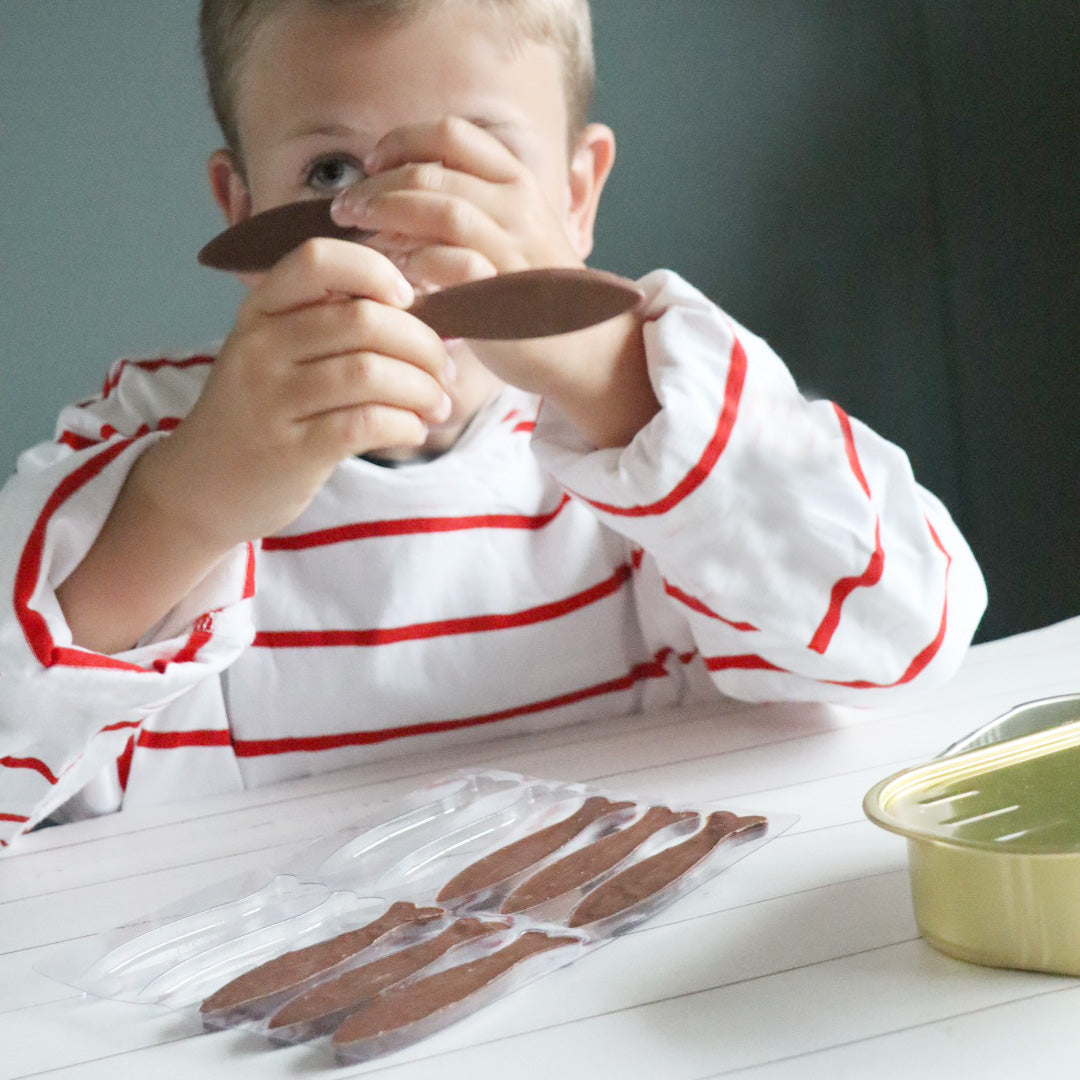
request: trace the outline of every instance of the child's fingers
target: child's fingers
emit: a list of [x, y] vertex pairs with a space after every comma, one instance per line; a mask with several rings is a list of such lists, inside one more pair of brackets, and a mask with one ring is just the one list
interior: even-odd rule
[[314, 418], [304, 426], [304, 440], [309, 453], [334, 461], [373, 451], [422, 446], [429, 435], [428, 425], [413, 411], [381, 403], [366, 403], [353, 407], [337, 409]]
[[492, 266], [503, 272], [527, 268], [512, 234], [488, 212], [488, 207], [474, 199], [448, 191], [398, 189], [381, 192], [367, 202], [361, 215], [367, 223], [365, 227], [389, 236], [406, 238], [412, 245], [433, 244], [470, 248], [481, 254]]
[[440, 422], [449, 414], [450, 400], [438, 380], [416, 365], [374, 352], [358, 352], [314, 361], [295, 367], [281, 388], [296, 423], [303, 423], [332, 412], [373, 404], [385, 405], [411, 412], [425, 420]]
[[511, 182], [520, 175], [524, 167], [512, 151], [492, 133], [461, 117], [447, 116], [435, 121], [404, 126], [393, 130], [384, 136], [364, 161], [365, 172], [371, 175], [395, 168], [407, 162], [440, 162], [448, 168], [464, 172], [493, 183]]
[[421, 369], [434, 378], [444, 382], [448, 379], [448, 360], [445, 347], [435, 332], [403, 311], [369, 299], [342, 298], [312, 305], [281, 315], [266, 318], [250, 330], [253, 340], [250, 347], [252, 355], [278, 355], [294, 366], [357, 353], [368, 352], [392, 357]]
[[478, 207], [504, 228], [516, 224], [521, 208], [517, 190], [524, 177], [516, 177], [512, 182], [496, 183], [434, 160], [406, 163], [360, 181], [339, 193], [332, 209], [332, 215], [339, 224], [352, 227], [385, 228], [383, 224], [375, 225], [380, 208], [395, 194], [414, 193], [434, 199], [458, 200]]
[[365, 297], [398, 307], [408, 307], [414, 299], [412, 286], [384, 255], [363, 245], [331, 238], [315, 238], [305, 242], [281, 259], [257, 284], [241, 306], [238, 323], [260, 315], [279, 315], [335, 297]]
[[499, 271], [492, 261], [471, 248], [435, 244], [416, 247], [411, 245], [388, 251], [389, 256], [407, 277], [421, 287], [442, 288], [471, 282], [496, 275]]

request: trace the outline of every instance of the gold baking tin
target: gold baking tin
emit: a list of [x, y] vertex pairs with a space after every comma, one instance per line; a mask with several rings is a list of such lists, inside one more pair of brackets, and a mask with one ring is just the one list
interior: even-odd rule
[[907, 839], [915, 918], [925, 939], [945, 953], [980, 964], [1080, 975], [1080, 695], [1034, 702], [1013, 710], [928, 763], [890, 776], [874, 786], [864, 798], [864, 811], [874, 823]]

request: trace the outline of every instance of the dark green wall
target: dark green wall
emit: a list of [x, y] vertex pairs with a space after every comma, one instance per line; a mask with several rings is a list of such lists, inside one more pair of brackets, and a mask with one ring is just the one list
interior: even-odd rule
[[[972, 541], [990, 582], [991, 605], [980, 634], [992, 638], [1080, 613], [1080, 560], [1077, 551], [1079, 489], [1080, 203], [1075, 163], [1080, 159], [1080, 4], [1075, 0], [594, 0], [600, 76], [596, 115], [617, 129], [619, 157], [602, 210], [595, 264], [635, 275], [662, 264], [680, 271], [743, 322], [772, 341], [809, 393], [830, 397], [908, 449], [919, 478], [945, 500]], [[98, 389], [107, 364], [123, 353], [199, 347], [226, 331], [239, 294], [229, 282], [194, 265], [193, 252], [220, 224], [202, 173], [217, 136], [203, 101], [193, 30], [198, 0], [0, 0], [0, 474], [7, 473], [19, 447], [48, 436], [60, 405]]]
[[908, 450], [918, 477], [948, 503], [984, 566], [992, 600], [979, 637], [995, 637], [1080, 613], [1080, 182], [1080, 5], [1073, 0], [669, 0], [663, 3], [593, 0], [598, 40], [603, 44], [596, 114], [616, 128], [620, 154], [602, 213], [596, 264], [634, 274], [661, 263], [678, 270], [779, 349], [808, 393], [834, 399]]

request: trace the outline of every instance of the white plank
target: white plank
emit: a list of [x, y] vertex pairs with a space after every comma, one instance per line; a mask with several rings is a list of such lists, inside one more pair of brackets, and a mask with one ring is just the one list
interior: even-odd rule
[[876, 1080], [910, 1080], [912, 1076], [966, 1078], [1038, 1076], [1041, 1080], [1076, 1080], [1080, 1040], [1076, 1020], [1080, 1007], [1080, 988], [1071, 980], [1063, 980], [1049, 989], [1015, 1001], [980, 1007], [973, 1011], [803, 1055], [746, 1069], [714, 1073], [700, 1080], [718, 1080], [721, 1076], [743, 1080], [861, 1080], [872, 1075]]
[[[408, 757], [196, 804], [154, 808], [45, 831], [26, 840], [25, 854], [0, 860], [0, 1078], [50, 1074], [85, 1080], [160, 1075], [215, 1077], [376, 1074], [388, 1078], [581, 1075], [679, 1078], [907, 1075], [962, 1075], [974, 1062], [980, 1076], [1021, 1067], [1054, 1077], [1053, 1063], [1072, 1048], [1080, 984], [1060, 977], [979, 968], [942, 957], [918, 940], [911, 912], [904, 842], [867, 823], [860, 802], [872, 782], [922, 759], [1019, 702], [1076, 690], [1074, 670], [1080, 619], [972, 649], [958, 678], [937, 691], [917, 693], [889, 710], [737, 705], [723, 717], [707, 710], [631, 718]], [[378, 804], [463, 765], [487, 766], [592, 783], [679, 804], [721, 799], [800, 818], [790, 830], [623, 938], [408, 1051], [365, 1067], [326, 1071], [326, 1060], [308, 1048], [274, 1051], [242, 1032], [202, 1037], [193, 1018], [145, 1007], [81, 1000], [36, 971], [64, 940], [124, 923], [243, 868], [267, 868], [297, 843], [329, 831], [362, 806]], [[1019, 1029], [1058, 1049], [1042, 1057], [1008, 1034]]]

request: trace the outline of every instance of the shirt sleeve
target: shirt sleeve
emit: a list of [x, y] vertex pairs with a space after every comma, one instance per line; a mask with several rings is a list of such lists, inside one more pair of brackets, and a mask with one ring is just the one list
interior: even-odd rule
[[554, 407], [542, 407], [533, 444], [542, 462], [568, 490], [640, 549], [639, 613], [643, 623], [671, 626], [673, 613], [688, 631], [694, 657], [724, 694], [747, 700], [817, 700], [871, 704], [914, 686], [943, 681], [956, 670], [986, 606], [986, 588], [976, 560], [943, 504], [915, 482], [906, 454], [831, 402], [806, 400], [773, 350], [674, 274], [659, 270], [641, 281], [646, 298], [644, 334], [650, 378], [662, 409], [625, 449], [593, 450]]
[[162, 437], [158, 425], [147, 425], [140, 413], [107, 394], [62, 413], [57, 441], [29, 449], [20, 457], [15, 473], [0, 491], [3, 542], [0, 546], [0, 846], [50, 815], [105, 770], [122, 761], [146, 721], [204, 681], [217, 676], [251, 641], [250, 598], [254, 593], [255, 553], [251, 545], [238, 546], [156, 627], [133, 649], [108, 656], [76, 646], [56, 597], [56, 588], [81, 561], [101, 528], [132, 465], [153, 441]]

